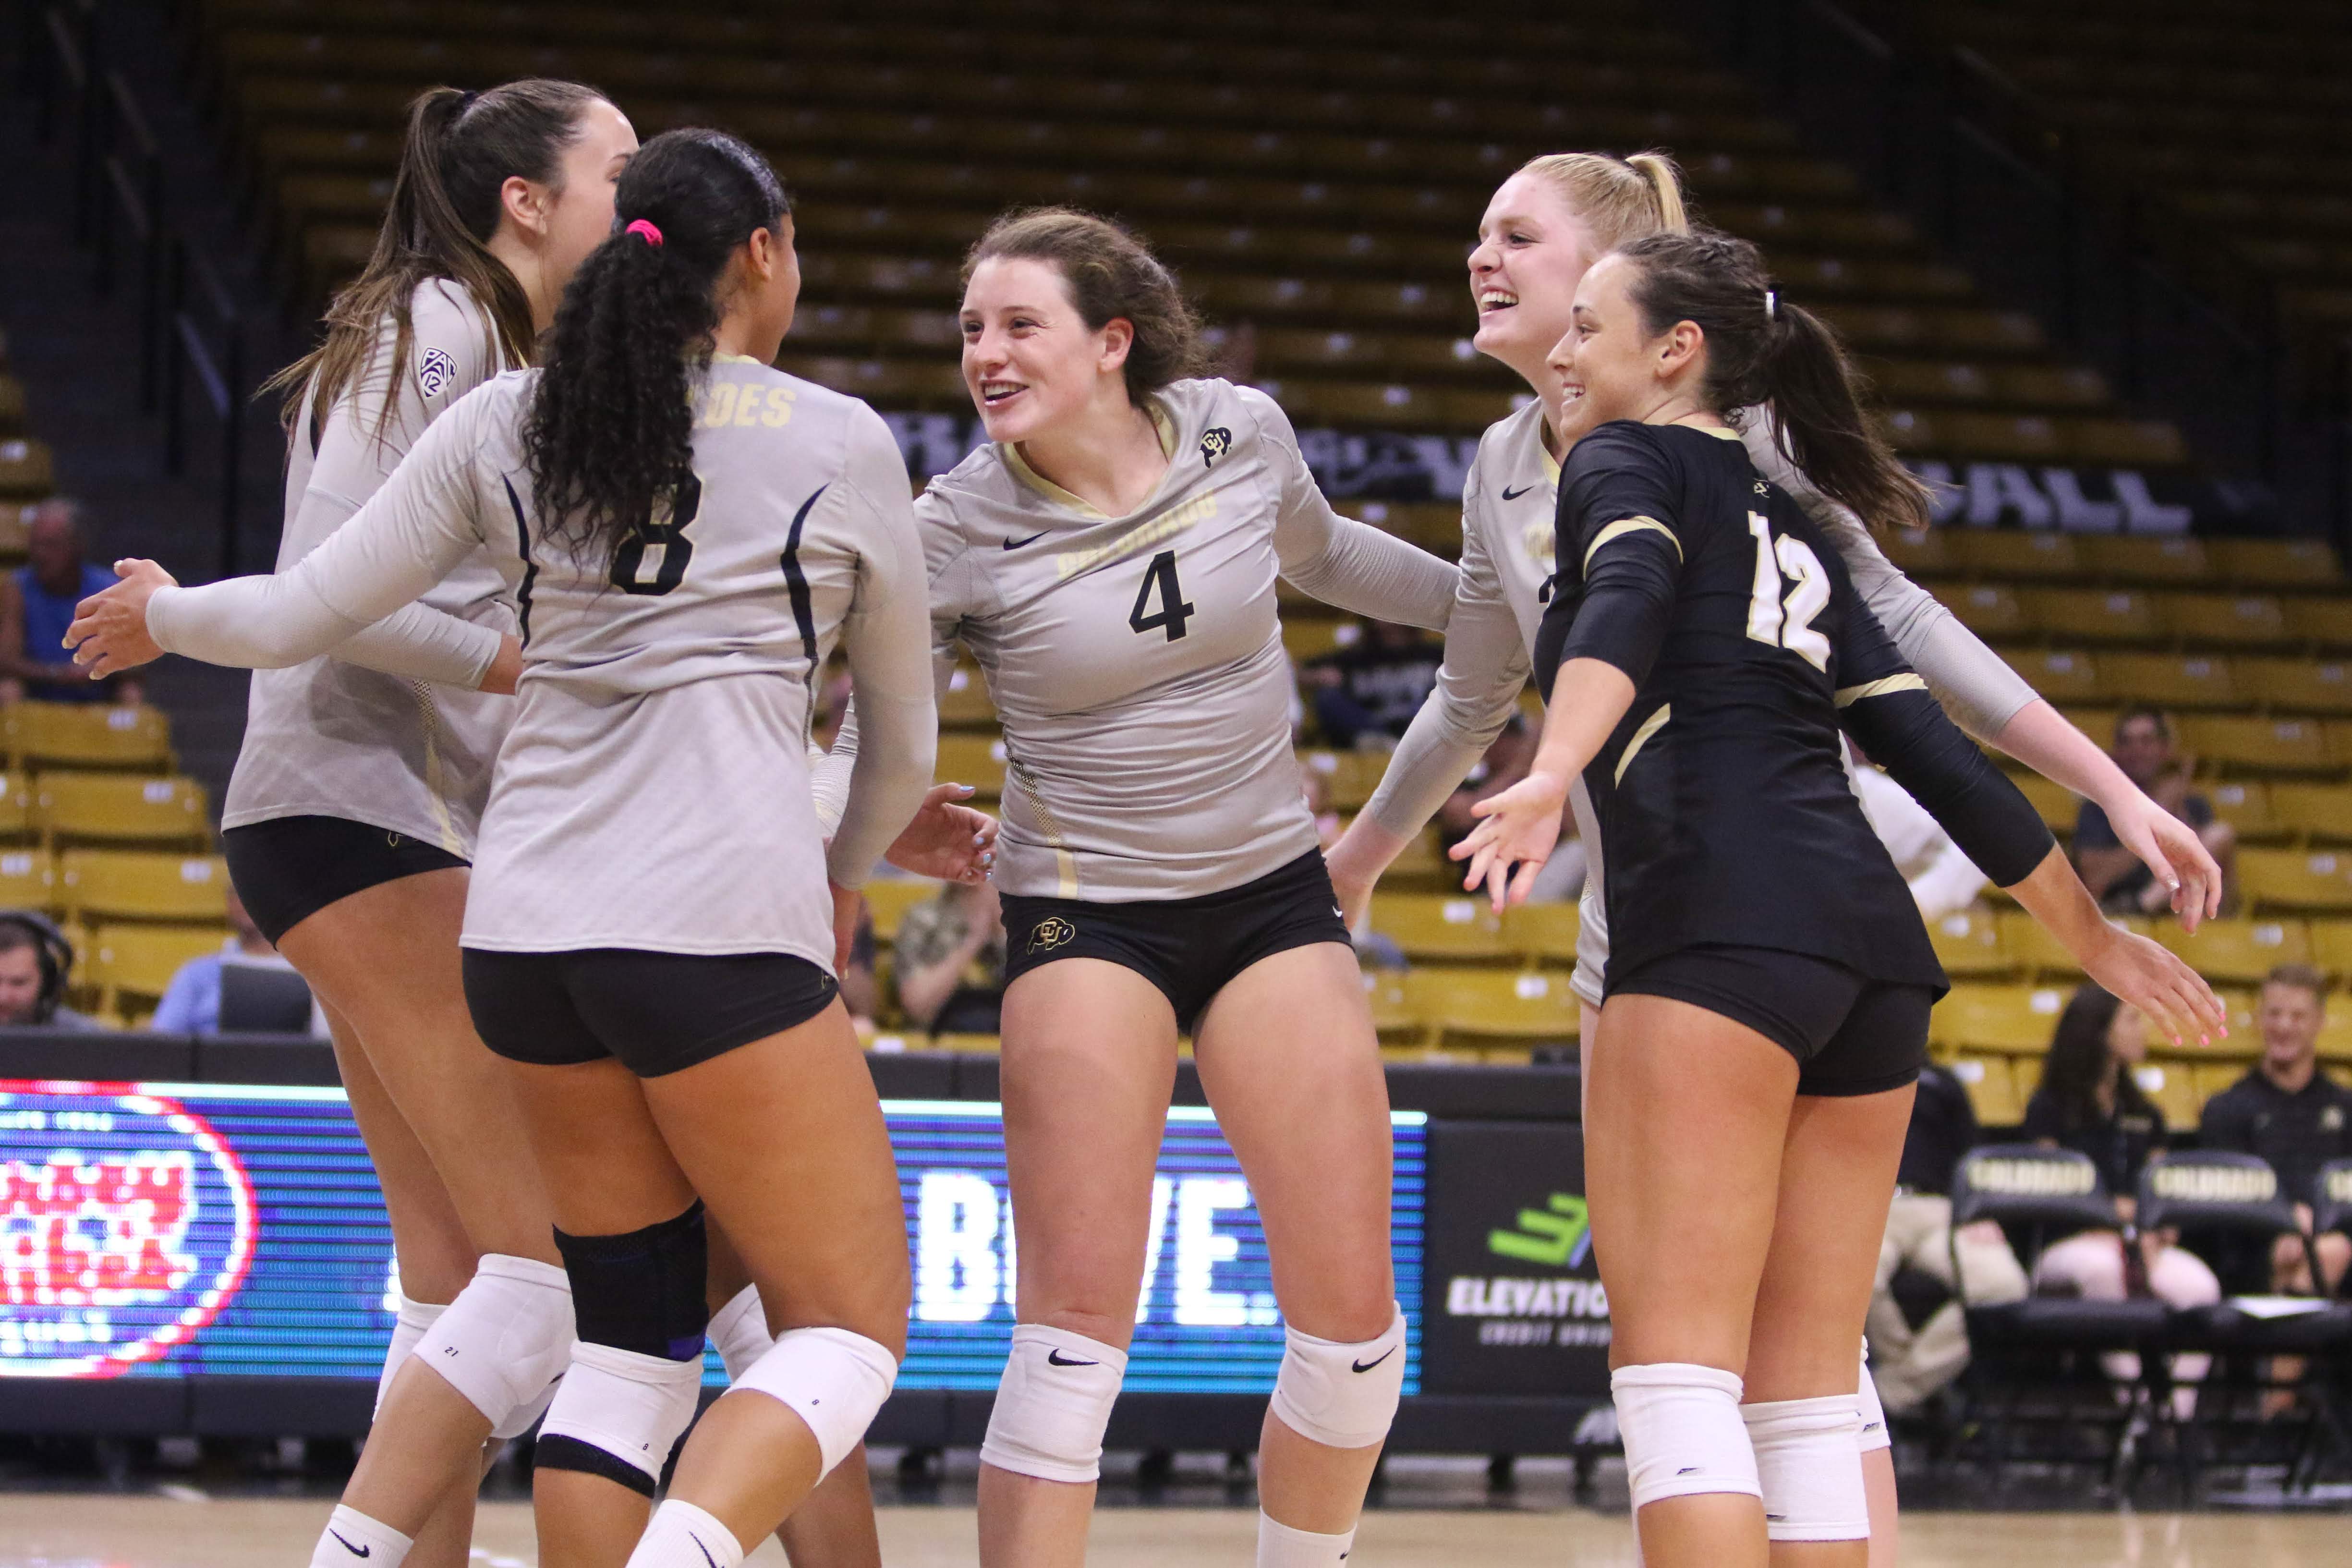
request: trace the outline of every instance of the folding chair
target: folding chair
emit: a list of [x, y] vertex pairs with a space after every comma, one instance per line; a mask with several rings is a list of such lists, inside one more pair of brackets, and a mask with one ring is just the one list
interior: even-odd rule
[[[2315, 1280], [2320, 1278], [2316, 1252], [2272, 1167], [2256, 1155], [2223, 1151], [2194, 1151], [2156, 1156], [2142, 1169], [2137, 1220], [2147, 1230], [2178, 1229], [2186, 1238], [2222, 1251], [2225, 1284], [2252, 1289], [2210, 1306], [2173, 1309], [2166, 1335], [2168, 1351], [2209, 1354], [2214, 1360], [2174, 1450], [2185, 1484], [2202, 1463], [2287, 1462], [2294, 1474], [2307, 1474], [2324, 1435], [2352, 1450], [2352, 1436], [2330, 1387], [2333, 1361], [2352, 1346], [2352, 1302], [2315, 1302], [2307, 1308], [2287, 1310], [2270, 1289], [2270, 1250], [2283, 1235], [2299, 1239]], [[2296, 1394], [2305, 1417], [2298, 1422], [2265, 1414], [2265, 1401], [2278, 1391]], [[2230, 1279], [2231, 1253], [2250, 1254], [2247, 1278]], [[2278, 1438], [2292, 1436], [2292, 1446], [2282, 1453]]]
[[[1969, 1302], [1955, 1239], [1954, 1275], [1966, 1320], [1971, 1358], [1958, 1385], [1963, 1407], [1956, 1430], [1979, 1427], [1987, 1457], [1996, 1469], [2016, 1458], [2101, 1466], [2112, 1481], [2124, 1482], [2136, 1464], [2137, 1438], [2148, 1421], [2150, 1356], [2141, 1356], [2142, 1375], [2122, 1402], [2100, 1358], [2108, 1352], [2138, 1352], [2163, 1342], [2168, 1310], [2157, 1300], [2094, 1300], [2039, 1294], [1996, 1305]], [[1952, 1235], [1976, 1220], [2001, 1222], [2029, 1274], [2048, 1245], [2082, 1231], [2118, 1229], [2117, 1210], [2090, 1158], [2072, 1151], [2011, 1143], [1979, 1146], [1962, 1159], [1953, 1179]], [[2105, 1441], [2096, 1451], [2078, 1451], [2065, 1441], [2086, 1431], [2101, 1432]], [[2019, 1436], [2044, 1433], [2049, 1440], [2019, 1448]]]

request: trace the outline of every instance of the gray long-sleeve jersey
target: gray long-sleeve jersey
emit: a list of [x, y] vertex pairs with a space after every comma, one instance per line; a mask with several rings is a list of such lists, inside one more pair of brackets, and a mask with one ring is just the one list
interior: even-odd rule
[[[831, 967], [831, 905], [824, 879], [856, 887], [912, 815], [930, 777], [937, 735], [924, 623], [923, 567], [902, 460], [886, 426], [866, 405], [744, 360], [718, 363], [695, 389], [694, 481], [671, 513], [614, 555], [554, 540], [533, 507], [519, 438], [536, 371], [499, 376], [437, 419], [373, 500], [289, 573], [157, 593], [147, 616], [164, 647], [217, 663], [269, 667], [307, 659], [412, 600], [479, 552], [487, 553], [516, 601], [525, 650], [519, 714], [497, 763], [464, 927], [467, 946], [528, 952], [610, 947], [702, 953], [784, 952]], [[866, 737], [829, 851], [812, 798], [805, 761], [813, 678], [835, 641], [845, 646], [866, 707]]]
[[[1290, 675], [1276, 611], [1276, 578], [1347, 610], [1435, 629], [1444, 626], [1455, 595], [1455, 568], [1380, 531], [1335, 514], [1318, 490], [1281, 409], [1261, 392], [1206, 378], [1175, 383], [1150, 402], [1170, 467], [1154, 493], [1128, 516], [1110, 518], [1034, 472], [1013, 448], [985, 447], [933, 482], [916, 506], [929, 564], [934, 653], [943, 679], [961, 644], [980, 665], [1003, 726], [1008, 768], [996, 879], [1006, 893], [1118, 902], [1189, 898], [1240, 887], [1318, 847], [1289, 734]], [[835, 754], [858, 746], [857, 729], [846, 725]]]
[[[1451, 617], [1438, 684], [1409, 728], [1367, 809], [1383, 828], [1407, 838], [1419, 833], [1503, 729], [1525, 686], [1550, 579], [1559, 468], [1544, 446], [1542, 405], [1533, 402], [1486, 430], [1465, 485], [1460, 595]], [[1855, 587], [1905, 658], [1959, 725], [1980, 739], [1994, 737], [2036, 695], [2029, 684], [1886, 559], [1857, 516], [1821, 493], [1782, 451], [1769, 416], [1750, 409], [1736, 421], [1759, 475], [1795, 500], [1838, 549]], [[1581, 998], [1598, 1006], [1608, 943], [1599, 826], [1580, 779], [1570, 792], [1588, 861], [1574, 986]]]
[[[226, 828], [299, 815], [326, 815], [403, 833], [470, 858], [496, 755], [516, 708], [512, 699], [475, 691], [515, 622], [505, 583], [488, 556], [477, 553], [410, 604], [322, 656], [288, 668], [257, 671], [251, 681], [246, 734], [223, 807]], [[316, 411], [306, 391], [292, 434], [278, 571], [289, 571], [323, 543], [375, 493], [435, 419], [503, 367], [485, 311], [457, 283], [436, 279], [419, 284], [411, 300], [412, 343], [406, 360], [394, 363], [395, 324], [383, 320], [371, 362], [329, 408]]]

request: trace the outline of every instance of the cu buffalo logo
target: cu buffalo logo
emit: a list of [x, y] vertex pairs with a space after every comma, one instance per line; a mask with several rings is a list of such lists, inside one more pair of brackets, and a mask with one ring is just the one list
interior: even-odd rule
[[1040, 922], [1033, 931], [1026, 950], [1033, 953], [1054, 950], [1066, 944], [1076, 933], [1073, 923], [1060, 916], [1051, 916]]
[[1208, 429], [1201, 438], [1200, 448], [1203, 458], [1204, 468], [1213, 467], [1215, 460], [1225, 455], [1232, 446], [1232, 435], [1226, 427], [1219, 426]]
[[205, 1121], [173, 1100], [111, 1086], [44, 1083], [37, 1092], [0, 1092], [0, 1376], [101, 1378], [119, 1374], [193, 1340], [236, 1293], [251, 1264], [256, 1231], [254, 1189], [236, 1155]]

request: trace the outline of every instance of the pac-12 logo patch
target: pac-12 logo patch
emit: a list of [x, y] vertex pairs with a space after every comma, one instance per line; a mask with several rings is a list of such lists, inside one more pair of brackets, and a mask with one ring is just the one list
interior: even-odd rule
[[0, 1377], [107, 1378], [163, 1357], [206, 1327], [241, 1287], [252, 1260], [257, 1227], [254, 1189], [236, 1154], [205, 1120], [174, 1100], [133, 1091], [129, 1085], [69, 1084], [19, 1084], [0, 1091]]
[[1027, 947], [1028, 952], [1034, 953], [1054, 950], [1070, 942], [1076, 934], [1075, 925], [1066, 918], [1052, 916], [1043, 921], [1033, 930]]
[[1215, 460], [1228, 453], [1232, 445], [1232, 437], [1228, 428], [1219, 426], [1208, 429], [1201, 439], [1200, 449], [1203, 457], [1204, 468], [1213, 467]]
[[440, 396], [457, 378], [457, 367], [453, 358], [443, 349], [436, 346], [426, 348], [419, 357], [417, 372], [420, 387], [427, 398]]

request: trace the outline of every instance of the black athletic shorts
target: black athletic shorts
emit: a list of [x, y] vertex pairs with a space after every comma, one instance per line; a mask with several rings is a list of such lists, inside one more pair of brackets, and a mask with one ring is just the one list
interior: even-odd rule
[[1609, 987], [1610, 993], [1657, 995], [1689, 1003], [1752, 1028], [1789, 1050], [1800, 1065], [1800, 1094], [1850, 1097], [1892, 1090], [1916, 1081], [1926, 1061], [1930, 1010], [1940, 993], [1930, 987], [1874, 982], [1839, 963], [1813, 956], [1765, 948], [1708, 945], [1684, 949], [1655, 959]]
[[1253, 963], [1274, 953], [1318, 942], [1350, 943], [1319, 848], [1254, 881], [1223, 892], [1181, 900], [1111, 903], [1055, 898], [1006, 896], [1002, 900], [1006, 939], [1005, 984], [1047, 963], [1075, 957], [1099, 959], [1132, 969], [1161, 990], [1173, 1006], [1181, 1031], [1191, 1032], [1200, 1014], [1223, 986]]
[[224, 852], [238, 897], [273, 946], [297, 924], [331, 903], [380, 884], [419, 873], [468, 867], [467, 859], [414, 837], [352, 820], [316, 815], [287, 816], [226, 829], [222, 836]]
[[618, 948], [518, 953], [468, 948], [462, 951], [464, 987], [477, 1032], [493, 1052], [509, 1059], [539, 1065], [575, 1065], [614, 1058], [642, 1079], [673, 1073], [803, 1023], [830, 1005], [839, 989], [833, 974], [802, 957], [779, 953], [695, 955]]

